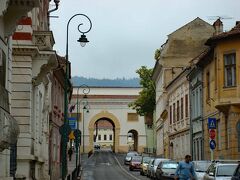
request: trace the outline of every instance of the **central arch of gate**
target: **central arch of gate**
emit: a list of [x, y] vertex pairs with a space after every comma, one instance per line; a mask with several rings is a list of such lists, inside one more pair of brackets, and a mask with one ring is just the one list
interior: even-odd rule
[[113, 115], [113, 114], [106, 111], [103, 111], [97, 114], [93, 117], [91, 119], [89, 123], [88, 129], [89, 131], [89, 148], [90, 150], [92, 146], [93, 148], [94, 134], [94, 130], [96, 122], [103, 119], [108, 121], [112, 124], [113, 128], [114, 137], [113, 142], [113, 146], [112, 150], [115, 152], [119, 152], [119, 144], [120, 138], [119, 140], [120, 134], [120, 123], [116, 116]]

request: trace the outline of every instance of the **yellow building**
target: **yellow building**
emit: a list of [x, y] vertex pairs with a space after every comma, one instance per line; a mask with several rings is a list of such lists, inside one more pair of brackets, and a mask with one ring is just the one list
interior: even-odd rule
[[[210, 46], [208, 53], [196, 64], [202, 68], [203, 76], [203, 110], [204, 132], [204, 149], [205, 159], [211, 159], [211, 153], [209, 145], [209, 139], [208, 118], [216, 118], [216, 135], [215, 139], [216, 143], [216, 148], [213, 152], [213, 159], [240, 159], [240, 88], [240, 23], [237, 23], [233, 29], [227, 32], [217, 34], [207, 40], [206, 44]], [[222, 24], [219, 19], [219, 26], [222, 30]]]

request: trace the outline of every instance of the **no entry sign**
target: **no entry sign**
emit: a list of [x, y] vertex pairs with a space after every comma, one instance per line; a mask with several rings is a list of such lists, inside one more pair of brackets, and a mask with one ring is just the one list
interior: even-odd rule
[[211, 139], [214, 139], [216, 137], [216, 133], [215, 129], [210, 129], [209, 131], [209, 135]]

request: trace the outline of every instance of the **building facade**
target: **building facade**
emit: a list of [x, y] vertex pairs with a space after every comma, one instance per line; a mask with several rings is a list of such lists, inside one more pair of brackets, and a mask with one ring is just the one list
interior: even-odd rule
[[[132, 133], [134, 137], [134, 150], [139, 152], [143, 152], [146, 145], [146, 135], [144, 121], [144, 117], [137, 115], [136, 110], [130, 109], [129, 104], [136, 100], [142, 88], [136, 87], [90, 87], [90, 91], [87, 95], [88, 98], [83, 100], [83, 94], [77, 94], [77, 86], [73, 90], [71, 104], [75, 105], [77, 101], [77, 96], [80, 103], [78, 113], [79, 111], [79, 127], [82, 132], [82, 139], [81, 152], [87, 153], [93, 149], [95, 136], [94, 132], [96, 124], [102, 120], [106, 120], [112, 124], [113, 128], [113, 145], [112, 149], [116, 152], [128, 152], [129, 148], [128, 141], [128, 134]], [[83, 88], [79, 87], [79, 92], [83, 92]], [[72, 111], [76, 114], [77, 108]], [[89, 108], [87, 113], [86, 105]], [[100, 138], [104, 138], [104, 135]]]
[[19, 19], [27, 14], [31, 10], [36, 7], [39, 7], [39, 1], [35, 0], [25, 1], [14, 1], [2, 0], [0, 8], [0, 78], [0, 95], [1, 93], [0, 102], [0, 164], [0, 179], [12, 179], [15, 177], [16, 169], [16, 160], [17, 154], [16, 150], [17, 138], [19, 133], [19, 129], [18, 122], [12, 115], [13, 110], [13, 103], [12, 99], [14, 96], [12, 92], [12, 78], [13, 80], [12, 74], [13, 70], [12, 67], [13, 63], [12, 52], [12, 35], [16, 28], [16, 23]]
[[[190, 132], [189, 97], [189, 84], [186, 76], [188, 72], [188, 68], [184, 69], [177, 77], [166, 86], [166, 90], [168, 93], [167, 103], [168, 102], [167, 108], [168, 116], [164, 123], [164, 149], [168, 150], [169, 156], [166, 157], [176, 160], [180, 160], [184, 159], [185, 155], [190, 153]], [[167, 151], [164, 155], [166, 156]]]
[[167, 96], [166, 85], [175, 78], [181, 73], [183, 69], [189, 65], [189, 61], [196, 57], [200, 53], [207, 47], [204, 44], [208, 38], [212, 36], [214, 29], [211, 25], [199, 18], [197, 18], [185, 25], [169, 35], [166, 43], [161, 46], [160, 51], [160, 55], [155, 65], [153, 72], [153, 79], [156, 85], [156, 111], [155, 113], [156, 127], [157, 155], [164, 156], [163, 134], [164, 134], [163, 124], [163, 120], [161, 117], [166, 109], [167, 103]]
[[49, 116], [52, 109], [52, 79], [51, 72], [58, 67], [58, 63], [56, 53], [53, 49], [54, 41], [53, 35], [49, 28], [49, 0], [40, 1], [39, 7], [33, 9], [18, 21], [18, 25], [14, 34], [13, 35], [13, 49], [12, 94], [12, 111], [13, 115], [17, 120], [20, 128], [20, 132], [17, 147], [17, 167], [16, 178], [35, 179], [50, 179], [49, 168], [50, 168], [49, 157], [49, 144], [50, 132], [49, 123], [50, 118]]
[[[239, 159], [240, 152], [239, 119], [240, 112], [239, 101], [239, 74], [240, 70], [239, 67], [240, 35], [240, 24], [237, 22], [235, 27], [228, 32], [224, 32], [217, 34], [208, 40], [206, 44], [210, 46], [211, 50], [209, 54], [198, 63], [203, 69], [203, 104], [204, 126], [204, 144], [205, 158], [209, 160], [212, 156], [215, 159]], [[214, 139], [216, 143], [216, 148], [212, 151], [210, 150], [209, 143], [209, 139], [208, 118], [216, 118], [216, 136]]]

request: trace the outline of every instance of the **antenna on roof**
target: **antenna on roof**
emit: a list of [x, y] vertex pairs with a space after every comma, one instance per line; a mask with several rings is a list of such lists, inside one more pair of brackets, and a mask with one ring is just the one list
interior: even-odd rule
[[222, 20], [229, 19], [233, 19], [233, 17], [225, 16], [208, 16], [208, 19], [211, 20], [218, 20], [216, 19]]

